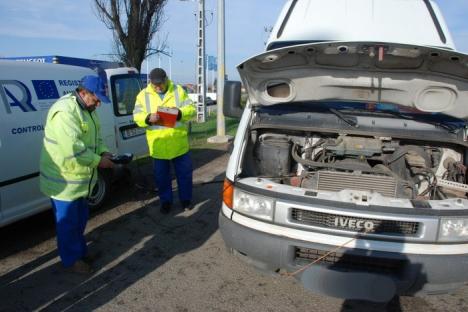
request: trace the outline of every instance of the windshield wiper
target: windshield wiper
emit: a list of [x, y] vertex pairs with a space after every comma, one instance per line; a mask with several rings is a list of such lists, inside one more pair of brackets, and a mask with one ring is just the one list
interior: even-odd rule
[[435, 122], [431, 124], [435, 124], [433, 125], [443, 128], [447, 130], [451, 133], [452, 133], [456, 134], [461, 128], [462, 127], [458, 127], [451, 125], [440, 122]]
[[331, 108], [330, 107], [329, 111], [336, 115], [338, 117], [349, 125], [357, 128], [358, 126], [358, 124], [356, 120], [342, 113], [335, 109]]
[[447, 123], [431, 121], [430, 120], [426, 120], [423, 118], [414, 118], [418, 115], [410, 116], [403, 114], [405, 113], [389, 111], [384, 112], [392, 115], [398, 118], [402, 118], [408, 120], [417, 120], [426, 123], [434, 125], [434, 126], [442, 128], [448, 131], [448, 132], [456, 134], [461, 128], [454, 125], [447, 124]]

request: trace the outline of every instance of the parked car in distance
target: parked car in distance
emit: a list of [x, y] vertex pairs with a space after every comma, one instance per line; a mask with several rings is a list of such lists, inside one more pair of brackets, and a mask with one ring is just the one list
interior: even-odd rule
[[[216, 93], [207, 93], [205, 99], [205, 105], [208, 106], [216, 105], [217, 104], [216, 99]], [[189, 98], [195, 103], [199, 102], [198, 101], [198, 94], [196, 93], [188, 93]]]

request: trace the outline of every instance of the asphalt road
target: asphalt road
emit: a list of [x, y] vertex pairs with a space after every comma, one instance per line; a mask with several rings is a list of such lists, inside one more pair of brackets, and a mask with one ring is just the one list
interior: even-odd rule
[[95, 263], [96, 271], [92, 276], [81, 276], [65, 272], [60, 266], [55, 243], [53, 214], [47, 212], [1, 229], [0, 234], [0, 311], [30, 311], [34, 310], [57, 311], [277, 311], [468, 311], [468, 287], [464, 288], [454, 294], [417, 298], [399, 297], [387, 305], [353, 301], [348, 301], [316, 295], [302, 288], [293, 278], [262, 275], [227, 252], [219, 232], [217, 219], [221, 203], [222, 182], [227, 161], [226, 147], [196, 152], [193, 156], [195, 165], [194, 210], [185, 213], [177, 205], [170, 215], [161, 215], [158, 210], [158, 198], [151, 183], [151, 168], [147, 166], [137, 168], [132, 182], [116, 185], [112, 198], [105, 207], [92, 213], [86, 235], [91, 252], [99, 254]]

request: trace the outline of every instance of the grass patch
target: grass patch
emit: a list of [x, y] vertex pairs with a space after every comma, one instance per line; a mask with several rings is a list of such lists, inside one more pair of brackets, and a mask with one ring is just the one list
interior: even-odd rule
[[[203, 148], [208, 146], [212, 146], [212, 144], [206, 142], [208, 138], [216, 135], [217, 131], [217, 122], [216, 115], [214, 114], [208, 117], [205, 123], [192, 122], [191, 133], [189, 137], [190, 143], [191, 148]], [[240, 120], [237, 119], [226, 117], [225, 120], [225, 131], [226, 135], [236, 136], [235, 135]]]

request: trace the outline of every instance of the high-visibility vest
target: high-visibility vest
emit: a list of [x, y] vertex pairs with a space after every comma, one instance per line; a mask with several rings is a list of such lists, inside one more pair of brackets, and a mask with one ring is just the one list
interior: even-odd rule
[[[159, 159], [171, 159], [183, 155], [189, 151], [188, 131], [187, 122], [193, 118], [196, 113], [196, 109], [192, 102], [183, 88], [169, 80], [168, 88], [162, 100], [150, 84], [138, 94], [133, 113], [134, 120], [138, 126], [146, 128], [146, 135], [150, 156]], [[159, 106], [166, 107], [176, 107], [181, 111], [182, 115], [181, 119], [177, 122], [174, 128], [156, 125], [148, 125], [145, 121], [148, 114], [156, 112]]]
[[107, 151], [100, 134], [100, 122], [96, 113], [87, 111], [77, 103], [77, 94], [68, 94], [59, 99], [49, 110], [45, 126], [43, 144], [40, 160], [40, 188], [43, 193], [52, 198], [69, 201], [88, 196], [97, 181], [97, 169], [102, 153]]

